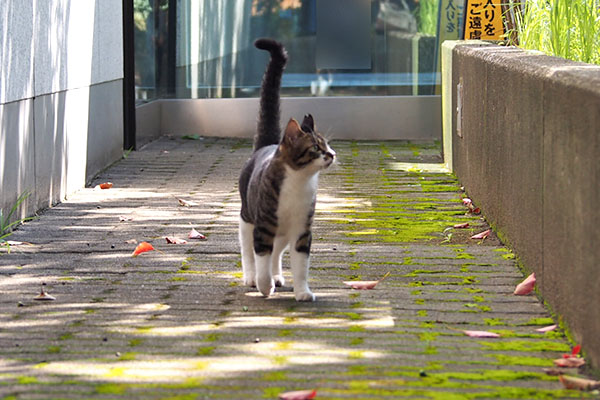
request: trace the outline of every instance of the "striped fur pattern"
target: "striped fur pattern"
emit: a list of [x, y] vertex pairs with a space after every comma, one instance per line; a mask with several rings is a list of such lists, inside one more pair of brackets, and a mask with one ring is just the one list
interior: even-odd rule
[[239, 236], [242, 255], [242, 263], [245, 285], [256, 286], [265, 297], [271, 295], [277, 286], [283, 286], [285, 282], [282, 272], [281, 257], [284, 250], [289, 249], [295, 297], [299, 301], [314, 301], [315, 297], [308, 286], [309, 257], [312, 237], [311, 228], [314, 214], [319, 173], [330, 166], [335, 160], [335, 153], [320, 134], [316, 131], [313, 117], [307, 114], [300, 125], [295, 119], [290, 119], [281, 138], [279, 123], [279, 90], [287, 56], [282, 44], [270, 39], [260, 39], [255, 42], [256, 47], [270, 52], [271, 58], [265, 72], [262, 85], [258, 127], [254, 142], [254, 152], [243, 168], [240, 176], [239, 185], [242, 206]]

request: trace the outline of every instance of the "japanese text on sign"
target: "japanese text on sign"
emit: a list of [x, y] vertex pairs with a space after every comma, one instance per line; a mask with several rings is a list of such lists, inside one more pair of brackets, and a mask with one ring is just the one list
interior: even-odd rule
[[465, 18], [465, 30], [464, 39], [475, 39], [498, 40], [502, 39], [504, 35], [504, 30], [501, 5], [502, 0], [468, 0]]

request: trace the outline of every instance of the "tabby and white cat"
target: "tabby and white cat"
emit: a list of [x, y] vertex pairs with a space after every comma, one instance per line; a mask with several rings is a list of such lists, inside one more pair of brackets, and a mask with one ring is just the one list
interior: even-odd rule
[[287, 60], [287, 54], [282, 44], [271, 39], [258, 39], [254, 45], [259, 49], [270, 51], [270, 59], [263, 77], [257, 133], [254, 140], [254, 152], [243, 168], [239, 180], [239, 188], [242, 202], [239, 236], [241, 248], [244, 284], [257, 287], [264, 296], [272, 295], [275, 287], [284, 285], [281, 263], [282, 252], [289, 247], [294, 293], [297, 301], [314, 301], [315, 297], [308, 285], [309, 256], [311, 244], [311, 228], [314, 213], [319, 172], [329, 167], [335, 161], [335, 153], [320, 134], [316, 132], [313, 117], [307, 114], [300, 125], [295, 119], [290, 119], [281, 139], [279, 94], [282, 76]]

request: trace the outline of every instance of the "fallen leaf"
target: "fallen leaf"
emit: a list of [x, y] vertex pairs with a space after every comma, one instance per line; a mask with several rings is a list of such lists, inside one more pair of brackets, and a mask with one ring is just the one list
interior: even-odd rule
[[35, 296], [33, 300], [42, 301], [52, 301], [56, 299], [55, 297], [48, 294], [42, 287], [41, 291], [39, 295]]
[[193, 140], [200, 140], [201, 137], [199, 135], [195, 134], [193, 135], [185, 135], [181, 137], [182, 139]]
[[537, 329], [535, 330], [538, 332], [544, 333], [552, 331], [556, 329], [557, 327], [556, 323], [555, 325], [552, 325]]
[[137, 246], [132, 254], [133, 257], [135, 257], [142, 253], [150, 251], [155, 250], [153, 246], [149, 243], [144, 241], [137, 245]]
[[525, 280], [518, 284], [514, 292], [515, 295], [526, 295], [532, 292], [534, 288], [536, 281], [535, 273], [530, 274]]
[[547, 375], [552, 376], [558, 376], [563, 374], [564, 372], [558, 369], [554, 368], [543, 368], [543, 370]]
[[386, 278], [390, 275], [390, 272], [387, 272], [381, 279], [374, 281], [344, 281], [343, 283], [348, 286], [349, 286], [353, 289], [360, 290], [367, 290], [375, 288], [377, 284], [384, 280]]
[[179, 198], [177, 198], [178, 201], [181, 206], [188, 207], [198, 206], [199, 204], [195, 202], [191, 201], [187, 201], [183, 199]]
[[469, 223], [463, 223], [459, 224], [455, 224], [453, 227], [453, 228], [458, 229], [464, 229], [469, 227]]
[[474, 214], [479, 215], [480, 213], [481, 212], [479, 207], [475, 207], [477, 208], [473, 208], [469, 210]]
[[564, 375], [560, 375], [559, 379], [565, 388], [569, 389], [588, 390], [594, 390], [600, 388], [600, 381], [591, 380]]
[[193, 228], [192, 228], [188, 235], [188, 238], [191, 239], [198, 239], [202, 240], [206, 239], [206, 236], [199, 232]]
[[571, 356], [576, 356], [580, 353], [581, 347], [581, 345], [577, 345], [573, 347], [571, 354]]
[[167, 243], [170, 244], [187, 244], [187, 242], [186, 240], [174, 237], [165, 237]]
[[496, 333], [485, 331], [478, 331], [464, 330], [463, 332], [468, 336], [472, 337], [481, 338], [496, 338], [500, 337], [500, 335]]
[[467, 206], [471, 204], [472, 204], [472, 200], [469, 198], [463, 198], [462, 201], [465, 206]]
[[120, 217], [119, 215], [119, 221], [122, 222], [132, 221], [133, 219], [133, 217], [125, 216], [121, 215]]
[[109, 189], [113, 187], [113, 183], [109, 182], [106, 182], [99, 184], [94, 187], [97, 189]]
[[491, 229], [488, 229], [488, 230], [481, 232], [475, 235], [471, 236], [471, 239], [483, 239], [487, 238], [490, 234], [491, 233]]
[[316, 398], [317, 392], [316, 390], [301, 390], [299, 391], [294, 391], [282, 393], [278, 396], [280, 400], [310, 400]]
[[553, 360], [554, 364], [558, 367], [569, 368], [577, 368], [584, 365], [585, 364], [585, 360], [583, 358], [579, 357], [570, 357], [566, 358], [562, 358]]

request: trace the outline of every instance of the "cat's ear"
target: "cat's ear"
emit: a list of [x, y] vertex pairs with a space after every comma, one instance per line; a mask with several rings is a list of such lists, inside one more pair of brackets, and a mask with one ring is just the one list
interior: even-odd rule
[[293, 144], [303, 133], [301, 128], [297, 121], [295, 119], [291, 118], [287, 125], [285, 129], [284, 136], [284, 140], [291, 144]]
[[314, 120], [311, 114], [306, 114], [308, 115], [305, 115], [303, 120], [302, 122], [301, 129], [306, 132], [315, 132], [315, 129]]

